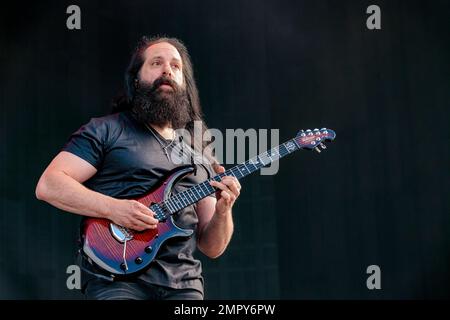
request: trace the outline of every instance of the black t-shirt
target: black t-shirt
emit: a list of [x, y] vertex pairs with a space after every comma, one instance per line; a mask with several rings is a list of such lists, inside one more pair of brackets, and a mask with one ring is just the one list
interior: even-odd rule
[[[144, 125], [137, 121], [129, 111], [125, 111], [99, 118], [93, 118], [72, 135], [62, 150], [74, 154], [92, 164], [97, 170], [96, 174], [84, 183], [87, 188], [115, 198], [132, 198], [146, 193], [163, 176], [172, 169], [179, 166], [168, 159], [160, 143], [154, 136], [157, 135], [161, 142], [165, 139], [156, 132], [152, 132]], [[163, 245], [145, 273], [138, 275], [140, 279], [150, 283], [175, 288], [192, 288], [203, 292], [203, 283], [201, 262], [192, 256], [196, 248], [197, 235], [195, 231], [193, 236], [189, 238], [175, 238], [167, 240]], [[196, 173], [188, 176], [178, 182], [172, 191], [178, 193], [215, 175], [211, 165], [197, 165]], [[180, 211], [173, 216], [175, 223], [180, 227], [196, 231], [198, 220], [196, 212], [196, 203]], [[182, 142], [174, 140], [173, 147]], [[90, 270], [95, 272], [95, 267]]]

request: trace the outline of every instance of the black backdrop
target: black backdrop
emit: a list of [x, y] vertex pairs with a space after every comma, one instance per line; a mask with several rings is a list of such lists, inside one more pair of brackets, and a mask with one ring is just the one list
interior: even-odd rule
[[[243, 184], [243, 192], [234, 210], [236, 228], [234, 237], [226, 253], [217, 260], [209, 260], [199, 254], [204, 263], [207, 298], [372, 299], [448, 298], [450, 293], [449, 142], [450, 55], [449, 1], [152, 1], [60, 1], [22, 4], [1, 9], [0, 50], [1, 79], [0, 92], [0, 185], [1, 191], [0, 298], [81, 298], [80, 292], [66, 289], [66, 267], [74, 263], [75, 240], [79, 219], [35, 199], [34, 189], [40, 175], [71, 133], [90, 118], [108, 113], [110, 99], [122, 86], [123, 73], [131, 51], [140, 35], [168, 34], [182, 39], [190, 49], [207, 123], [214, 128], [279, 128], [282, 141], [290, 138], [301, 128], [328, 127], [336, 130], [337, 138], [325, 153], [299, 152], [282, 161], [277, 176], [250, 176]], [[382, 29], [373, 31], [366, 29], [366, 8], [372, 4], [380, 5]], [[68, 31], [66, 9], [72, 3], [81, 7], [81, 30]], [[381, 290], [368, 290], [366, 268], [373, 264], [381, 267]]]

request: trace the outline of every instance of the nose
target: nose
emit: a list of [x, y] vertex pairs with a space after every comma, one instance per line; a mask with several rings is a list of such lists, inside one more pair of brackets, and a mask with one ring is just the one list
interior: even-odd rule
[[172, 71], [171, 67], [169, 63], [165, 63], [163, 69], [163, 75], [167, 76], [171, 78], [172, 78]]

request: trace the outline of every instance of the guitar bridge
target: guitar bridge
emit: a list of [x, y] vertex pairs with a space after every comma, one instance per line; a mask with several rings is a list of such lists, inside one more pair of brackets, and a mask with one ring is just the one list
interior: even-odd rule
[[133, 235], [132, 231], [127, 228], [117, 225], [113, 223], [110, 223], [110, 230], [114, 238], [120, 242], [123, 243], [132, 239], [133, 239]]

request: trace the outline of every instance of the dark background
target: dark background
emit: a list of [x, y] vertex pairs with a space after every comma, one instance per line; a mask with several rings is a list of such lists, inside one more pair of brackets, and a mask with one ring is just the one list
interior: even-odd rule
[[[79, 217], [62, 212], [34, 198], [34, 190], [40, 175], [73, 131], [93, 117], [109, 113], [111, 99], [122, 86], [123, 74], [133, 48], [141, 35], [167, 34], [182, 39], [190, 50], [207, 123], [214, 128], [279, 128], [282, 141], [292, 138], [299, 129], [328, 127], [336, 130], [337, 138], [322, 154], [302, 151], [282, 160], [276, 176], [253, 175], [242, 182], [243, 192], [235, 207], [235, 234], [226, 253], [217, 260], [209, 260], [202, 256], [206, 281], [206, 298], [239, 299], [422, 299], [450, 297], [449, 132], [450, 70], [449, 1], [254, 1], [61, 1], [33, 3], [1, 8], [0, 27], [0, 193], [1, 197], [0, 278], [0, 298], [47, 299], [83, 298], [78, 291], [66, 289], [66, 267], [74, 263], [75, 242]], [[366, 29], [366, 9], [371, 3], [381, 6], [382, 30]], [[66, 29], [66, 8], [71, 4], [80, 5], [82, 30]], [[368, 290], [366, 268], [373, 263], [381, 268], [381, 290]]]

